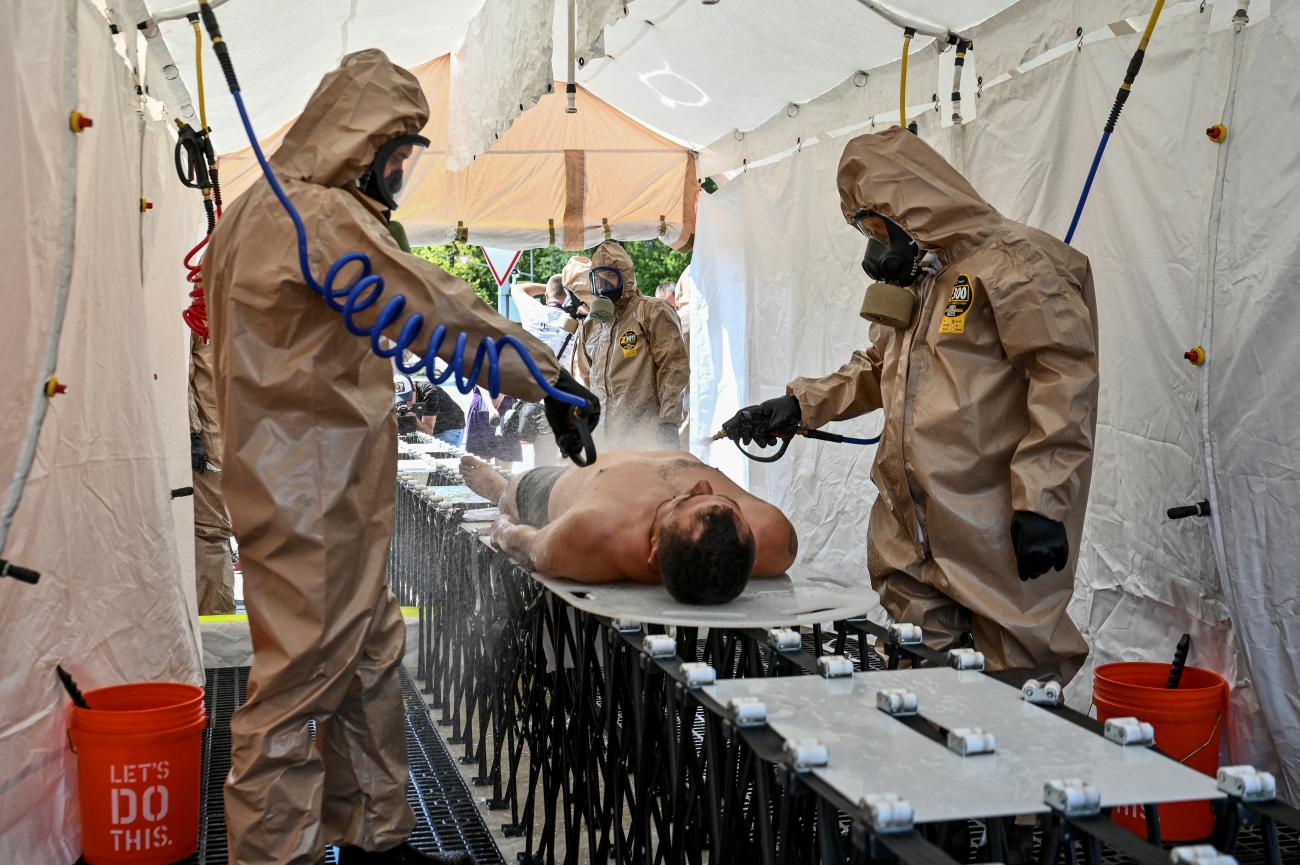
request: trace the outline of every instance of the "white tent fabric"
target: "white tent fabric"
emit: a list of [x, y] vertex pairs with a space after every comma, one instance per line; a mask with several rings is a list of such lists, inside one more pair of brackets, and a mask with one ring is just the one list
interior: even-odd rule
[[[452, 171], [463, 169], [478, 155], [488, 151], [509, 128], [514, 119], [551, 91], [555, 80], [567, 77], [569, 30], [569, 5], [565, 0], [520, 4], [511, 0], [487, 0], [477, 15], [470, 21], [464, 39], [452, 57], [447, 166]], [[606, 25], [624, 13], [621, 0], [584, 0], [573, 8], [575, 61], [583, 63]]]
[[[278, 0], [272, 3], [235, 0], [215, 9], [243, 88], [243, 97], [257, 131], [265, 136], [299, 113], [324, 73], [336, 67], [344, 54], [369, 47], [381, 47], [393, 61], [408, 68], [458, 48], [470, 22], [484, 5], [484, 0], [437, 0], [425, 4], [387, 0]], [[205, 33], [204, 60], [209, 122], [218, 154], [241, 149], [248, 143]], [[161, 35], [196, 107], [197, 93], [192, 26], [183, 19], [159, 24]], [[147, 0], [148, 11], [158, 14], [181, 5], [177, 0]], [[174, 115], [180, 116], [179, 106], [169, 106]], [[197, 123], [197, 113], [184, 119]]]
[[[155, 323], [149, 305], [165, 301], [142, 284], [162, 272], [155, 255], [174, 263], [175, 280], [165, 317], [176, 334], [185, 300], [177, 249], [160, 224], [172, 214], [178, 226], [194, 223], [181, 211], [198, 209], [194, 193], [141, 176], [142, 157], [154, 163], [171, 156], [155, 129], [145, 133], [129, 73], [116, 55], [101, 15], [81, 1], [25, 5], [0, 28], [0, 111], [6, 130], [0, 180], [7, 205], [0, 214], [6, 271], [5, 314], [0, 319], [0, 360], [8, 380], [0, 420], [0, 479], [9, 482], [48, 334], [56, 269], [61, 255], [72, 255], [72, 285], [56, 373], [69, 389], [51, 403], [32, 474], [3, 557], [43, 573], [37, 586], [0, 578], [0, 802], [0, 862], [65, 865], [81, 855], [75, 763], [66, 738], [68, 700], [55, 675], [55, 664], [64, 664], [85, 688], [153, 678], [202, 682], [192, 604], [180, 579], [166, 455], [182, 446], [175, 436], [164, 443], [159, 430], [175, 428], [171, 407], [165, 424], [155, 399], [176, 397], [176, 377], [153, 379], [162, 364], [185, 364], [185, 355], [161, 359], [150, 351]], [[62, 176], [59, 154], [69, 130], [62, 81], [78, 65], [80, 94], [76, 104], [95, 124], [78, 138], [77, 176]], [[60, 249], [58, 202], [66, 183], [77, 184], [76, 248]], [[78, 64], [65, 53], [66, 8], [78, 16]], [[156, 203], [150, 215], [140, 213], [142, 190]]]
[[[1072, 614], [1093, 646], [1090, 663], [1068, 692], [1074, 706], [1088, 708], [1092, 667], [1110, 660], [1164, 659], [1184, 631], [1194, 636], [1193, 663], [1220, 671], [1234, 686], [1227, 745], [1234, 760], [1281, 768], [1292, 797], [1299, 790], [1300, 712], [1294, 655], [1296, 587], [1297, 449], [1294, 390], [1280, 380], [1300, 362], [1290, 335], [1296, 316], [1282, 314], [1298, 260], [1286, 201], [1296, 193], [1293, 148], [1281, 127], [1300, 90], [1266, 71], [1295, 54], [1300, 40], [1300, 14], [1272, 15], [1254, 3], [1230, 144], [1212, 145], [1203, 132], [1224, 110], [1232, 54], [1231, 3], [1206, 8], [1192, 2], [1167, 9], [1095, 185], [1075, 244], [1091, 257], [1096, 278], [1101, 336], [1102, 390], [1094, 477]], [[702, 196], [694, 264], [692, 429], [711, 432], [741, 405], [781, 393], [788, 378], [831, 371], [866, 340], [867, 325], [853, 316], [866, 283], [860, 269], [861, 237], [844, 225], [834, 175], [847, 134], [824, 138], [764, 167], [747, 167], [713, 196]], [[920, 115], [921, 134], [949, 158], [1003, 214], [1063, 234], [1115, 91], [1137, 39], [1123, 22], [994, 87], [986, 81], [975, 121], [953, 128], [932, 110]], [[786, 508], [822, 567], [864, 574], [866, 513], [874, 493], [867, 476], [874, 449], [796, 441], [784, 461], [768, 466], [748, 463], [728, 444], [700, 445], [699, 452]], [[1206, 419], [1212, 447], [1210, 478], [1218, 492], [1214, 521], [1169, 522], [1164, 509], [1207, 496], [1201, 419]], [[839, 90], [820, 106], [820, 131], [864, 124], [855, 94]], [[1199, 371], [1182, 360], [1183, 351], [1201, 341], [1206, 282], [1215, 312], [1210, 363]], [[1215, 210], [1215, 168], [1220, 155], [1228, 167], [1224, 193]], [[874, 432], [877, 418], [840, 425], [849, 434]], [[1218, 254], [1204, 252], [1213, 212]], [[769, 141], [757, 159], [790, 148]]]
[[[1184, 630], [1195, 638], [1193, 662], [1220, 671], [1235, 685], [1227, 745], [1233, 759], [1281, 769], [1285, 796], [1300, 796], [1300, 684], [1296, 658], [1300, 504], [1300, 398], [1286, 376], [1300, 366], [1290, 292], [1299, 266], [1294, 131], [1300, 84], [1275, 72], [1300, 56], [1300, 9], [1256, 0], [1239, 41], [1228, 24], [1235, 2], [1170, 2], [1100, 175], [1076, 242], [1094, 262], [1101, 314], [1103, 387], [1096, 470], [1072, 612], [1094, 647], [1092, 662], [1165, 656]], [[9, 277], [0, 353], [10, 383], [0, 417], [0, 479], [9, 479], [46, 339], [59, 254], [72, 254], [73, 282], [58, 371], [71, 390], [53, 401], [26, 496], [4, 557], [44, 572], [37, 587], [0, 579], [0, 703], [0, 861], [63, 865], [79, 855], [75, 770], [64, 740], [67, 702], [51, 671], [62, 662], [88, 687], [134, 679], [199, 680], [188, 500], [167, 496], [189, 479], [184, 398], [188, 335], [179, 320], [187, 289], [179, 261], [201, 232], [197, 195], [173, 182], [169, 123], [149, 120], [114, 46], [139, 63], [137, 75], [184, 117], [184, 81], [194, 95], [192, 30], [185, 21], [161, 24], [161, 37], [133, 30], [145, 5], [155, 13], [178, 0], [125, 0], [113, 4], [124, 36], [110, 37], [94, 0], [15, 5], [0, 29], [0, 115], [6, 122], [0, 231]], [[702, 172], [729, 181], [700, 204], [691, 308], [693, 367], [692, 429], [700, 440], [741, 405], [778, 393], [791, 375], [827, 372], [866, 338], [859, 319], [861, 239], [841, 219], [833, 178], [843, 142], [896, 113], [898, 29], [851, 0], [806, 0], [794, 21], [784, 0], [578, 0], [579, 83], [620, 110], [701, 153]], [[948, 120], [952, 54], [915, 42], [908, 99], [923, 136], [942, 151], [1007, 215], [1062, 233], [1150, 0], [975, 1], [895, 0], [894, 6], [969, 32], [977, 42], [963, 87], [963, 125]], [[219, 9], [258, 129], [267, 134], [297, 113], [320, 77], [347, 51], [378, 44], [407, 66], [462, 47], [461, 103], [484, 111], [463, 125], [456, 146], [471, 157], [504, 132], [541, 79], [564, 78], [567, 0], [538, 12], [522, 0], [280, 0], [274, 4], [234, 0]], [[862, 575], [872, 449], [798, 441], [783, 462], [759, 468], [727, 446], [701, 444], [700, 452], [792, 513], [817, 567]], [[59, 85], [72, 64], [65, 8], [80, 22], [78, 106], [96, 121], [77, 141], [79, 169], [66, 178], [58, 165], [69, 113]], [[246, 143], [207, 47], [210, 118], [223, 152]], [[78, 192], [75, 246], [61, 249], [57, 205], [71, 182]], [[1169, 523], [1164, 508], [1207, 498], [1212, 519]], [[1228, 143], [1211, 145], [1201, 130], [1233, 110]], [[1199, 371], [1180, 359], [1198, 341], [1210, 351]], [[878, 417], [839, 426], [860, 435], [876, 432]], [[1086, 708], [1090, 667], [1069, 699]], [[505, 26], [501, 10], [527, 13]], [[553, 53], [542, 51], [549, 20]]]
[[[188, 284], [183, 281], [182, 257], [203, 236], [205, 221], [197, 192], [179, 186], [173, 163], [174, 136], [163, 121], [159, 120], [145, 123], [141, 159], [141, 195], [155, 205], [141, 224], [141, 252], [143, 271], [145, 326], [148, 334], [153, 402], [159, 416], [167, 485], [171, 489], [191, 486], [193, 477], [190, 463], [188, 395], [190, 332], [179, 315], [188, 304]], [[170, 501], [180, 568], [178, 576], [187, 598], [187, 609], [197, 612], [194, 547], [193, 497], [179, 497]]]
[[[854, 0], [804, 0], [795, 23], [785, 0], [730, 0], [707, 6], [694, 0], [577, 0], [577, 52], [584, 61], [576, 80], [648, 127], [690, 147], [701, 147], [734, 129], [749, 130], [793, 103], [808, 101], [862, 70], [899, 53], [900, 30]], [[567, 0], [528, 4], [513, 0], [437, 0], [421, 3], [374, 0], [277, 0], [276, 4], [235, 1], [216, 10], [240, 75], [251, 118], [265, 135], [298, 113], [320, 77], [348, 51], [381, 46], [395, 62], [410, 67], [450, 51], [456, 51], [451, 139], [453, 169], [486, 150], [516, 116], [567, 74]], [[1011, 0], [968, 0], [956, 7], [947, 0], [891, 0], [889, 6], [959, 29], [969, 28], [1010, 5]], [[210, 121], [218, 152], [238, 150], [246, 144], [232, 103], [223, 90], [210, 49], [205, 47]], [[1110, 9], [1124, 0], [1072, 0], [1068, 3], [1024, 4], [1052, 9], [1021, 11], [1032, 21], [1031, 31], [1044, 33], [1091, 20], [1112, 20], [1094, 9]], [[192, 100], [197, 95], [191, 27], [184, 19], [160, 23], [161, 38]], [[178, 0], [140, 0], [155, 15], [176, 7]], [[1037, 54], [1031, 36], [1015, 44], [1013, 50]], [[161, 90], [156, 69], [145, 74]], [[183, 116], [182, 105], [170, 105], [173, 114]], [[913, 46], [920, 50], [929, 40], [917, 39]], [[603, 52], [590, 47], [603, 41]]]
[[[802, 103], [821, 95], [860, 70], [876, 67], [883, 58], [898, 57], [902, 39], [902, 30], [853, 0], [803, 0], [796, 9], [782, 0], [726, 0], [709, 6], [694, 0], [638, 0], [629, 6], [629, 17], [609, 29], [604, 42], [609, 58], [593, 61], [579, 77], [580, 83], [649, 127], [697, 148], [735, 131], [752, 129], [774, 115], [784, 116], [787, 105]], [[958, 30], [968, 28], [1009, 5], [1009, 0], [969, 0], [959, 4], [938, 0], [908, 0], [887, 4]], [[918, 50], [931, 40], [918, 38], [913, 45]]]

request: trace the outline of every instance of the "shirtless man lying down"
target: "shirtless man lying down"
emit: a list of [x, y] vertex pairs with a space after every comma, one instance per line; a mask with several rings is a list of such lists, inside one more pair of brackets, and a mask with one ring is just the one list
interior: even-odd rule
[[750, 577], [781, 576], [797, 557], [797, 538], [794, 528], [778, 508], [747, 493], [719, 471], [682, 451], [605, 451], [592, 467], [556, 466], [536, 468], [507, 480], [477, 457], [465, 456], [459, 469], [467, 484], [476, 493], [498, 504], [502, 514], [491, 532], [494, 543], [517, 561], [544, 575], [591, 583], [626, 581], [662, 585], [682, 604], [721, 604], [740, 595]]

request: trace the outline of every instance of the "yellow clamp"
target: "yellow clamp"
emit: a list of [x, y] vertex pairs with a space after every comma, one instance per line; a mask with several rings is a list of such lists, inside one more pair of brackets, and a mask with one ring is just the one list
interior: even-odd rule
[[1206, 135], [1213, 143], [1223, 143], [1226, 139], [1228, 131], [1224, 124], [1220, 123], [1207, 128]]
[[1197, 346], [1184, 353], [1184, 358], [1190, 363], [1195, 366], [1201, 366], [1206, 362], [1207, 354], [1204, 348], [1200, 346]]
[[93, 126], [93, 120], [78, 111], [74, 110], [69, 114], [69, 127], [72, 132], [78, 134]]
[[56, 395], [66, 393], [67, 389], [66, 385], [59, 383], [55, 376], [51, 376], [46, 382], [44, 390], [47, 398], [52, 398]]

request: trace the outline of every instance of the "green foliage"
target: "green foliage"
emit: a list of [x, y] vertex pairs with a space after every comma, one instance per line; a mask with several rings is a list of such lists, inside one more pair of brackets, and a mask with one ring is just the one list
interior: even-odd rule
[[438, 246], [428, 247], [414, 247], [411, 252], [436, 264], [444, 270], [466, 281], [482, 299], [495, 309], [497, 304], [498, 289], [481, 248], [476, 245], [454, 242]]
[[[415, 247], [412, 251], [469, 283], [481, 298], [496, 307], [497, 288], [480, 246], [454, 242], [434, 247]], [[661, 282], [675, 282], [690, 262], [691, 253], [679, 253], [657, 240], [623, 242], [635, 266], [638, 286], [643, 294], [652, 295]], [[531, 250], [531, 265], [533, 273], [529, 274], [530, 252], [525, 251], [519, 262], [520, 278], [544, 284], [550, 276], [561, 272], [569, 260], [576, 255], [590, 256], [593, 250], [570, 252], [554, 247]]]

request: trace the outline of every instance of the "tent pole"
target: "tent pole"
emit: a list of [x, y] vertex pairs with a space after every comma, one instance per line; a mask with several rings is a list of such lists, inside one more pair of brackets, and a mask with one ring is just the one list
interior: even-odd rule
[[568, 0], [567, 7], [568, 16], [567, 23], [568, 30], [567, 37], [568, 48], [567, 67], [568, 74], [566, 88], [566, 94], [567, 100], [566, 113], [572, 114], [577, 112], [576, 101], [576, 0]]
[[878, 0], [856, 0], [862, 5], [882, 18], [900, 28], [909, 28], [921, 35], [934, 37], [952, 44], [959, 38], [969, 40], [966, 36], [951, 29], [923, 18], [901, 12]]

